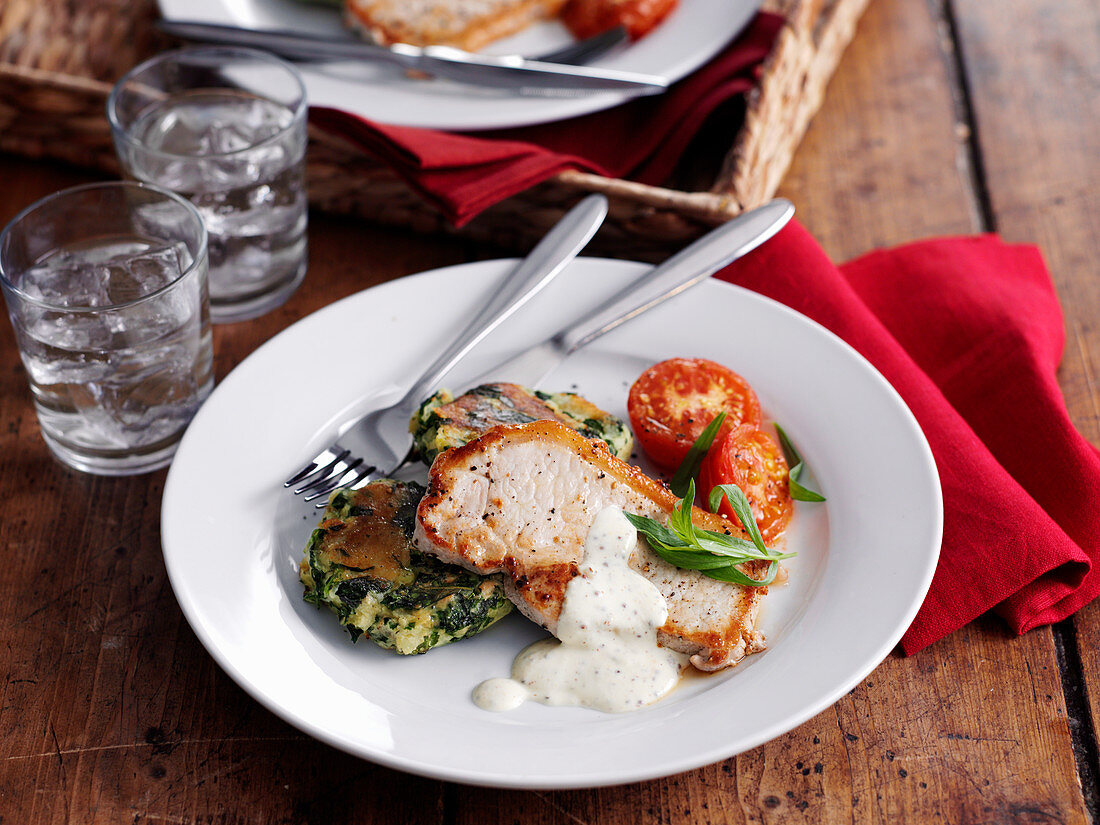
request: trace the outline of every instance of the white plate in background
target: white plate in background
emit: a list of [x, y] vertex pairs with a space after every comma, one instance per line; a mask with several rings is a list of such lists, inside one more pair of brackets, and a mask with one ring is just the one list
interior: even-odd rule
[[[614, 92], [575, 97], [532, 97], [501, 90], [462, 85], [442, 80], [408, 79], [401, 69], [385, 64], [343, 64], [318, 65], [300, 64], [310, 105], [331, 107], [389, 124], [453, 130], [499, 129], [555, 121], [616, 106], [628, 98]], [[712, 58], [743, 29], [758, 9], [761, 0], [682, 0], [678, 7], [647, 36], [593, 62], [596, 66], [663, 76], [672, 81], [679, 80]], [[208, 22], [255, 28], [267, 28], [347, 36], [341, 25], [341, 13], [331, 7], [290, 0], [157, 0], [164, 19]], [[561, 23], [549, 20], [484, 48], [484, 53], [536, 55], [567, 44], [573, 39]]]

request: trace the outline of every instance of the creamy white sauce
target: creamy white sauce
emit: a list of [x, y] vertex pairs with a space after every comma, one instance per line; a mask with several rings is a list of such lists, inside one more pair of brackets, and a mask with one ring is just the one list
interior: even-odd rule
[[479, 684], [474, 690], [472, 696], [474, 702], [482, 709], [499, 712], [511, 710], [519, 706], [529, 698], [529, 692], [525, 685], [513, 679], [499, 677], [487, 680]]
[[637, 709], [658, 700], [675, 687], [689, 657], [657, 645], [657, 630], [665, 623], [668, 613], [664, 599], [653, 584], [629, 567], [628, 560], [637, 542], [636, 530], [617, 507], [608, 507], [596, 517], [587, 536], [579, 574], [568, 583], [557, 629], [558, 638], [539, 641], [524, 649], [514, 660], [511, 679], [495, 678], [479, 684], [472, 696], [477, 705], [487, 710], [511, 710], [528, 698], [549, 705], [578, 705], [612, 713]]

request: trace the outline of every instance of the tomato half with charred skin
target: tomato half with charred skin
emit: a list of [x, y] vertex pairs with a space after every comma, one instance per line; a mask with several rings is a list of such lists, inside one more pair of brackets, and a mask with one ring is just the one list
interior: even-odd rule
[[569, 0], [562, 12], [561, 19], [577, 39], [585, 39], [620, 26], [624, 26], [632, 40], [636, 40], [648, 33], [676, 7], [678, 0]]
[[[722, 484], [734, 484], [740, 488], [749, 501], [764, 541], [768, 543], [785, 530], [793, 514], [793, 504], [789, 490], [788, 467], [780, 446], [768, 433], [754, 425], [746, 425], [730, 431], [715, 441], [704, 460], [699, 475], [699, 488], [705, 503], [713, 487]], [[736, 524], [740, 523], [728, 502], [723, 500], [720, 512]]]
[[727, 431], [745, 424], [758, 425], [761, 421], [760, 403], [754, 391], [742, 377], [724, 366], [709, 360], [678, 358], [661, 362], [647, 369], [631, 386], [627, 403], [628, 415], [637, 440], [648, 457], [663, 470], [675, 471], [704, 428], [723, 410], [728, 414], [716, 442]]

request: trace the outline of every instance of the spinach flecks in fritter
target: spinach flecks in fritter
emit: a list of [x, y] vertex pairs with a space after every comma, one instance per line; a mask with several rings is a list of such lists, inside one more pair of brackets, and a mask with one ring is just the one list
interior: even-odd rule
[[583, 422], [586, 428], [600, 435], [603, 435], [604, 423], [592, 418], [586, 418]]
[[440, 621], [441, 626], [449, 632], [454, 632], [455, 629], [466, 626], [474, 627], [481, 626], [489, 616], [489, 612], [492, 605], [487, 600], [471, 598], [469, 593], [457, 593], [451, 601], [442, 615]]
[[320, 527], [312, 531], [306, 550], [306, 559], [308, 572], [313, 586], [307, 588], [305, 599], [319, 606], [324, 603], [321, 596], [326, 578], [326, 574], [321, 565], [319, 553], [326, 532]]
[[340, 489], [333, 493], [330, 499], [328, 509], [342, 512], [351, 506], [351, 497], [352, 491]]
[[355, 609], [368, 594], [384, 592], [390, 584], [386, 579], [373, 578], [369, 575], [341, 581], [335, 591], [342, 604], [349, 612]]
[[[355, 491], [334, 492], [322, 521], [310, 537], [300, 571], [307, 602], [332, 609], [355, 642], [362, 634], [381, 646], [394, 649], [403, 654], [422, 653], [436, 646], [481, 632], [512, 609], [499, 582], [441, 562], [416, 550], [412, 544], [416, 507], [425, 489], [416, 483], [382, 480]], [[457, 600], [468, 606], [461, 615], [469, 616], [471, 622], [456, 621], [453, 605]]]

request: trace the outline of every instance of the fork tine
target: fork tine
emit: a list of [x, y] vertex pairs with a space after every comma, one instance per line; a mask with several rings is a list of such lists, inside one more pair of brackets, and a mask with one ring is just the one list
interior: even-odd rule
[[[305, 501], [310, 502], [320, 498], [326, 501], [329, 493], [341, 486], [339, 482], [343, 475], [339, 475], [327, 481], [323, 485], [310, 492], [302, 498]], [[321, 507], [325, 506], [325, 502], [323, 501], [316, 506]]]
[[[319, 456], [306, 467], [293, 477], [285, 482], [283, 486], [287, 487], [304, 480], [315, 474], [320, 474], [316, 480], [326, 477], [335, 466], [349, 455], [351, 451], [344, 448], [340, 453], [336, 454], [328, 463], [322, 464]], [[296, 495], [307, 489], [308, 485], [295, 491]]]
[[378, 477], [381, 475], [376, 467], [369, 465], [360, 470], [360, 472], [350, 481], [340, 486], [353, 487], [373, 476]]
[[[362, 458], [356, 458], [352, 461], [345, 462], [345, 466], [336, 468], [328, 475], [303, 486], [298, 493], [309, 492], [311, 496], [322, 495], [339, 486], [340, 480], [363, 463]], [[313, 500], [307, 496], [307, 500]]]
[[[357, 462], [341, 472], [335, 473], [323, 484], [319, 486], [304, 497], [304, 501], [312, 501], [319, 498], [326, 497], [337, 488], [354, 486], [377, 471], [376, 467], [369, 465], [363, 467], [348, 481], [349, 476], [362, 462], [358, 459]], [[324, 505], [320, 503], [319, 507]]]
[[[348, 468], [340, 469], [340, 464], [345, 464], [350, 455], [350, 450], [344, 449], [339, 453], [327, 464], [319, 468], [316, 472], [316, 478], [294, 490], [294, 495], [300, 495], [307, 491], [314, 489], [319, 485], [323, 484], [331, 477], [333, 473], [342, 474]], [[363, 461], [360, 459], [355, 459], [355, 467]]]
[[562, 48], [536, 56], [534, 60], [572, 65], [583, 65], [622, 43], [627, 42], [628, 34], [625, 27], [620, 26], [616, 28], [570, 44]]
[[336, 472], [324, 479], [310, 490], [304, 497], [304, 501], [312, 501], [318, 498], [327, 496], [330, 492], [343, 485], [341, 483], [342, 479], [359, 465], [357, 464], [347, 469]]
[[302, 468], [299, 472], [284, 482], [284, 487], [289, 487], [301, 481], [316, 471], [319, 467], [318, 462], [310, 462], [307, 466]]

